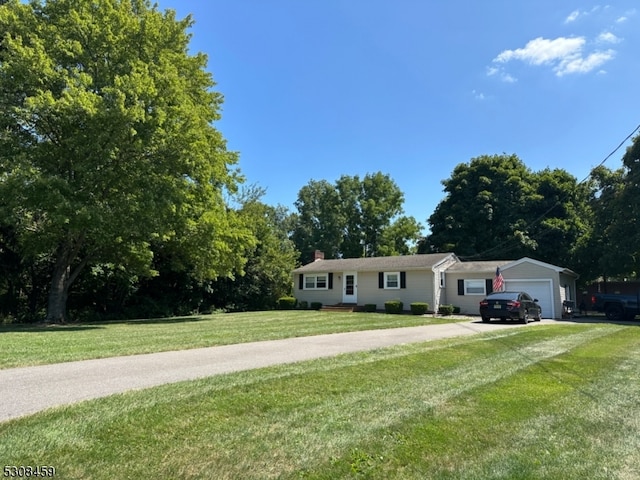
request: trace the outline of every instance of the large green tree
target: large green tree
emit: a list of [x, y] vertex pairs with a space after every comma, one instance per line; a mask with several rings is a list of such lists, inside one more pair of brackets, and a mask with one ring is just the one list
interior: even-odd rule
[[256, 239], [256, 243], [248, 248], [246, 253], [247, 259], [243, 275], [237, 275], [233, 278], [224, 278], [212, 283], [212, 291], [217, 307], [233, 310], [260, 310], [276, 308], [278, 298], [290, 295], [293, 287], [291, 273], [295, 267], [299, 254], [290, 238], [289, 213], [287, 209], [281, 206], [272, 206], [264, 204], [261, 200], [264, 191], [259, 188], [251, 188], [244, 191], [239, 197], [240, 206], [238, 213], [250, 227]]
[[0, 8], [0, 221], [13, 227], [24, 258], [50, 258], [51, 276], [48, 298], [47, 321], [66, 321], [66, 303], [70, 286], [87, 265], [106, 263], [125, 265], [127, 269], [151, 275], [152, 243], [173, 242], [189, 253], [195, 273], [204, 277], [213, 277], [241, 270], [243, 262], [242, 252], [252, 236], [224, 201], [224, 190], [234, 190], [238, 179], [232, 167], [237, 159], [213, 124], [218, 119], [222, 96], [215, 91], [205, 55], [188, 53], [191, 18], [177, 20], [173, 11], [161, 12], [147, 0], [33, 0], [27, 4], [11, 0]]
[[354, 258], [366, 256], [395, 255], [411, 253], [411, 245], [418, 241], [422, 227], [414, 218], [403, 215], [404, 194], [389, 175], [378, 172], [367, 174], [363, 177], [343, 175], [333, 185], [326, 181], [311, 181], [300, 190], [296, 204], [298, 210], [293, 238], [304, 262], [311, 260], [313, 251], [317, 249], [322, 250], [327, 258]]
[[625, 273], [636, 278], [640, 278], [640, 135], [634, 138], [631, 146], [627, 148], [622, 160], [626, 173], [624, 180], [624, 187], [621, 195], [616, 228], [614, 233], [620, 241], [620, 245], [627, 268]]
[[532, 173], [516, 155], [493, 155], [474, 158], [468, 163], [456, 165], [450, 178], [442, 181], [446, 196], [438, 205], [428, 220], [431, 232], [426, 244], [435, 251], [450, 251], [464, 257], [490, 258], [505, 258], [519, 255], [533, 242], [526, 228], [525, 212], [529, 203], [536, 198]]
[[636, 136], [622, 157], [622, 168], [611, 170], [603, 166], [596, 167], [591, 174], [591, 180], [593, 195], [591, 202], [593, 214], [593, 232], [582, 245], [583, 256], [585, 260], [584, 271], [588, 273], [589, 278], [639, 278], [640, 274], [640, 136]]
[[449, 179], [443, 181], [446, 195], [429, 219], [432, 234], [422, 243], [421, 251], [451, 251], [463, 257], [479, 259], [514, 259], [523, 256], [533, 256], [552, 263], [571, 266], [575, 262], [576, 246], [581, 237], [588, 234], [590, 229], [588, 204], [589, 190], [586, 185], [580, 185], [573, 176], [561, 169], [546, 169], [540, 172], [533, 172], [515, 155], [493, 155], [474, 158], [467, 164], [457, 165]]

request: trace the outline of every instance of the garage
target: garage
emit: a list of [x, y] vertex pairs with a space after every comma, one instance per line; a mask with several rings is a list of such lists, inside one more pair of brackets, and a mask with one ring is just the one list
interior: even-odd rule
[[538, 302], [542, 309], [542, 314], [543, 318], [555, 318], [554, 304], [553, 300], [552, 281], [549, 279], [534, 280], [530, 279], [505, 279], [505, 289], [509, 291], [520, 291], [528, 293], [533, 298], [538, 300]]

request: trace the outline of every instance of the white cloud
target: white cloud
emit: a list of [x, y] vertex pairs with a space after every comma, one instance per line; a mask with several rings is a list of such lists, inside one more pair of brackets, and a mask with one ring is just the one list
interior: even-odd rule
[[506, 83], [513, 83], [517, 82], [517, 79], [508, 73], [504, 71], [503, 67], [488, 66], [487, 69], [487, 76], [495, 76], [499, 78]]
[[613, 44], [620, 43], [621, 39], [614, 34], [608, 31], [605, 31], [600, 34], [597, 38], [597, 42], [602, 43], [608, 43]]
[[[555, 39], [547, 39], [540, 37], [528, 42], [525, 47], [501, 52], [493, 61], [495, 69], [500, 72], [503, 80], [507, 81], [509, 74], [495, 66], [495, 64], [505, 64], [516, 59], [534, 66], [550, 65], [557, 76], [562, 76], [567, 74], [586, 73], [598, 68], [615, 56], [615, 51], [611, 50], [590, 52], [585, 54], [584, 49], [587, 42], [584, 37], [559, 37]], [[610, 43], [618, 37], [612, 34], [604, 36], [602, 40]]]
[[521, 60], [534, 65], [549, 64], [579, 53], [586, 41], [583, 37], [566, 38], [562, 37], [553, 40], [545, 39], [540, 37], [528, 42], [525, 47], [514, 50], [506, 50], [500, 53], [494, 60], [494, 62], [505, 63], [512, 60]]
[[472, 93], [474, 96], [474, 98], [480, 101], [484, 100], [485, 98], [485, 97], [484, 93], [473, 90]]
[[629, 20], [629, 17], [636, 15], [637, 11], [636, 9], [631, 9], [626, 12], [616, 20], [616, 23], [623, 23]]
[[565, 24], [574, 22], [575, 21], [576, 21], [581, 14], [582, 13], [578, 10], [574, 10], [565, 20]]
[[[554, 69], [559, 77], [566, 74], [581, 73], [588, 73], [598, 68], [608, 61], [614, 58], [615, 54], [613, 50], [595, 52], [585, 57], [578, 57], [564, 60]], [[600, 71], [599, 73], [604, 73], [604, 71]]]

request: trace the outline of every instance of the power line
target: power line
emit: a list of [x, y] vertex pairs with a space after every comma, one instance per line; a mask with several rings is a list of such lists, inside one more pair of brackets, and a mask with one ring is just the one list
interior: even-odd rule
[[[473, 255], [459, 257], [462, 259], [471, 259], [485, 256], [489, 253], [502, 250], [503, 251], [508, 251], [520, 247], [520, 245], [507, 246], [511, 243], [513, 243], [513, 239], [509, 239], [488, 249]], [[625, 137], [616, 148], [603, 159], [597, 166], [592, 168], [591, 171], [584, 179], [577, 183], [578, 186], [588, 181], [592, 174], [592, 170], [603, 165], [633, 136], [633, 135], [640, 130], [640, 124], [634, 128], [632, 132]], [[552, 210], [562, 203], [559, 198], [552, 206], [534, 220], [523, 227], [522, 230], [526, 231], [546, 218]], [[543, 232], [539, 232], [537, 237], [541, 236]]]

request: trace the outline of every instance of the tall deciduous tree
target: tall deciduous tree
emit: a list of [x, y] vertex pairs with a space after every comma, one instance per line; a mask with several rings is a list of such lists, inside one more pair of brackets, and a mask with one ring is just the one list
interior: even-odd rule
[[533, 256], [549, 262], [571, 266], [576, 260], [576, 246], [581, 238], [590, 232], [588, 200], [589, 192], [588, 186], [578, 184], [574, 176], [561, 169], [546, 169], [540, 172], [531, 172], [516, 155], [495, 155], [475, 158], [468, 164], [460, 164], [454, 170], [451, 178], [444, 181], [446, 196], [429, 219], [432, 235], [422, 244], [422, 251], [428, 247], [438, 251], [452, 251], [461, 256], [482, 259], [513, 259], [523, 256]]
[[432, 232], [425, 244], [437, 251], [449, 251], [465, 257], [500, 258], [518, 255], [534, 242], [526, 229], [525, 213], [527, 204], [536, 198], [532, 173], [516, 155], [495, 155], [473, 158], [470, 163], [460, 164], [455, 167], [451, 177], [443, 181], [445, 196], [428, 220]]
[[298, 211], [296, 218], [296, 225], [292, 237], [297, 249], [300, 253], [303, 261], [309, 261], [316, 249], [323, 251], [328, 258], [335, 258], [339, 256], [344, 230], [345, 220], [340, 207], [341, 203], [339, 195], [334, 186], [325, 180], [316, 181], [312, 180], [300, 189], [295, 205]]
[[617, 236], [621, 241], [620, 245], [628, 262], [628, 269], [626, 273], [640, 279], [640, 135], [633, 138], [633, 144], [627, 148], [622, 160], [626, 173], [622, 195], [616, 232]]
[[246, 189], [238, 199], [240, 203], [239, 214], [250, 227], [256, 239], [256, 244], [249, 247], [246, 254], [248, 260], [244, 268], [244, 275], [239, 275], [234, 278], [225, 278], [211, 284], [218, 307], [236, 310], [261, 310], [275, 308], [278, 298], [291, 294], [293, 288], [291, 273], [295, 266], [299, 254], [289, 236], [289, 212], [283, 207], [266, 205], [260, 200], [265, 191], [258, 188]]
[[302, 261], [309, 261], [314, 250], [322, 250], [328, 258], [355, 258], [365, 256], [396, 255], [410, 253], [410, 245], [418, 240], [422, 227], [414, 218], [404, 216], [402, 207], [404, 200], [404, 195], [395, 182], [387, 175], [378, 172], [364, 177], [343, 175], [333, 185], [326, 181], [312, 181], [300, 190], [296, 204], [298, 210], [297, 224], [293, 238], [302, 256]]
[[188, 54], [190, 17], [178, 21], [172, 11], [161, 12], [147, 0], [34, 0], [27, 4], [12, 0], [0, 7], [1, 52], [0, 57], [0, 194], [4, 222], [14, 226], [24, 256], [50, 256], [52, 268], [47, 317], [50, 322], [65, 321], [68, 289], [86, 265], [102, 262], [120, 264], [149, 275], [153, 241], [175, 241], [191, 254], [197, 273], [208, 278], [242, 269], [242, 250], [252, 237], [223, 202], [224, 189], [234, 190], [238, 179], [232, 168], [237, 156], [227, 150], [224, 139], [212, 124], [218, 119], [222, 98], [206, 68], [206, 56]]

